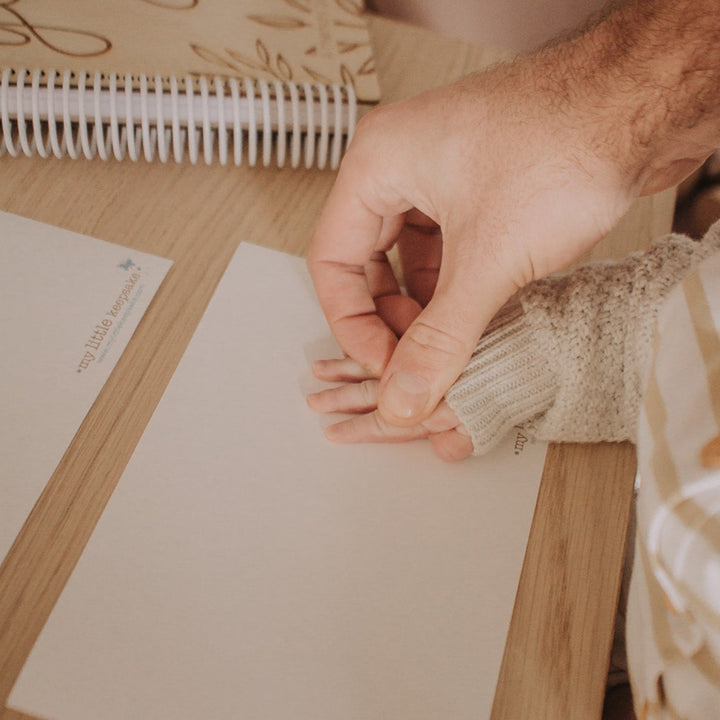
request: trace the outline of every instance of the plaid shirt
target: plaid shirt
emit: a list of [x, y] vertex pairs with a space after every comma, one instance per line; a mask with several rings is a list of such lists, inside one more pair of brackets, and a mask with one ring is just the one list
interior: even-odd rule
[[720, 716], [720, 437], [720, 253], [715, 253], [691, 271], [669, 296], [658, 317], [653, 358], [648, 369], [638, 426], [638, 465], [640, 485], [638, 495], [635, 555], [627, 612], [627, 652], [636, 713], [640, 720], [659, 718], [695, 718], [706, 720]]

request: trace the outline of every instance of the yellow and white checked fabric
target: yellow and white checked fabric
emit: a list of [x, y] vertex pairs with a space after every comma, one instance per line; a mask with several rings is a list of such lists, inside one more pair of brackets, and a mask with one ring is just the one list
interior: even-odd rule
[[639, 418], [638, 437], [638, 465], [640, 484], [638, 495], [636, 549], [628, 603], [627, 640], [628, 661], [636, 712], [640, 720], [681, 718], [709, 720], [720, 716], [720, 252], [696, 266], [670, 294], [658, 317], [658, 329]]

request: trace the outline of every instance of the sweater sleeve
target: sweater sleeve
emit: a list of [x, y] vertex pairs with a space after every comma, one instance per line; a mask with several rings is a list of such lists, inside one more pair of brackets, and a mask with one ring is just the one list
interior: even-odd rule
[[633, 254], [619, 262], [590, 263], [568, 274], [552, 276], [526, 286], [498, 314], [480, 340], [467, 367], [445, 397], [472, 437], [475, 455], [487, 452], [513, 427], [520, 426], [541, 440], [560, 442], [634, 441], [644, 368], [649, 357], [657, 312], [669, 290], [696, 264], [720, 248], [720, 223], [716, 223], [699, 243], [681, 235], [670, 234], [655, 242], [647, 252]]

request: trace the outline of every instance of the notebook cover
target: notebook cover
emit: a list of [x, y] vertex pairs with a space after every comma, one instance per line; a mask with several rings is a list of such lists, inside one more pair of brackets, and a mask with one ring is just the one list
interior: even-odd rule
[[95, 72], [170, 77], [247, 77], [282, 82], [352, 85], [360, 102], [371, 103], [379, 100], [379, 91], [362, 1], [352, 0], [157, 0], [20, 0], [0, 4], [0, 67], [85, 72], [94, 76]]

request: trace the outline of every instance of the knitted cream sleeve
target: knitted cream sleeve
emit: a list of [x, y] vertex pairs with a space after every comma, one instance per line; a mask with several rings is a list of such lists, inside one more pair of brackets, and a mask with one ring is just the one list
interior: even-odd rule
[[470, 433], [476, 455], [490, 450], [513, 426], [521, 426], [543, 441], [578, 442], [634, 440], [644, 368], [650, 352], [656, 314], [665, 295], [695, 264], [720, 248], [720, 223], [715, 224], [700, 243], [676, 234], [660, 238], [647, 252], [634, 254], [620, 262], [591, 263], [563, 276], [552, 276], [526, 286], [498, 314], [480, 340], [465, 370], [447, 393], [446, 400]]

